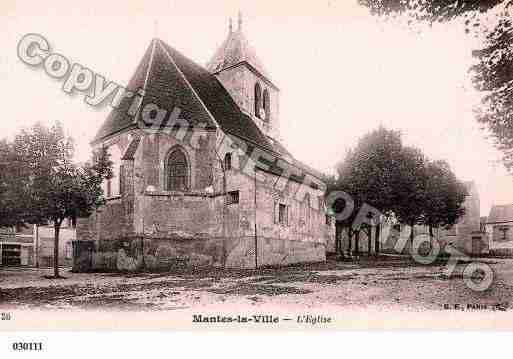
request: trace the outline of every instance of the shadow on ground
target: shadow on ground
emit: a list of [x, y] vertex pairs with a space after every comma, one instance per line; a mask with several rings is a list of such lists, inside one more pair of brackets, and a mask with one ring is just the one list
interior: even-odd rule
[[[0, 307], [13, 307], [24, 306], [28, 307], [63, 306], [101, 309], [132, 310], [141, 310], [176, 309], [172, 307], [162, 308], [160, 303], [173, 303], [173, 298], [183, 294], [195, 296], [199, 292], [230, 296], [253, 296], [253, 298], [286, 295], [300, 295], [312, 293], [316, 289], [308, 284], [317, 284], [323, 286], [335, 286], [344, 282], [356, 281], [365, 286], [369, 283], [377, 283], [381, 280], [404, 281], [426, 280], [433, 281], [449, 279], [438, 273], [402, 273], [390, 274], [378, 272], [382, 268], [408, 268], [424, 266], [406, 257], [384, 257], [377, 258], [362, 258], [357, 262], [339, 262], [332, 260], [322, 263], [303, 264], [277, 268], [265, 268], [254, 270], [199, 268], [182, 268], [160, 273], [92, 273], [96, 278], [77, 284], [76, 277], [73, 284], [66, 284], [66, 280], [60, 281], [48, 286], [32, 286], [0, 289]], [[359, 273], [357, 269], [376, 268], [376, 273]], [[432, 266], [440, 266], [444, 264], [444, 260], [435, 262]], [[79, 274], [84, 278], [90, 278], [88, 274]], [[122, 283], [126, 279], [133, 283]]]

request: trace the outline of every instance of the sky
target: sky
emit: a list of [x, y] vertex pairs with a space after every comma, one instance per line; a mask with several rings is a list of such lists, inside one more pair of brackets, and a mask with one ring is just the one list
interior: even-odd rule
[[404, 144], [418, 146], [431, 159], [446, 159], [460, 180], [474, 180], [480, 194], [481, 216], [488, 215], [491, 205], [513, 203], [513, 180], [500, 161], [500, 155], [473, 116], [472, 110], [481, 96], [472, 87], [468, 70], [473, 60], [470, 51], [480, 45], [479, 40], [465, 35], [460, 23], [438, 25], [420, 33], [394, 22], [384, 22], [371, 16], [353, 0], [312, 2], [308, 4], [290, 1], [220, 1], [216, 2], [182, 1], [90, 1], [71, 4], [67, 1], [37, 2], [4, 0], [0, 6], [0, 84], [0, 97], [4, 106], [3, 117], [0, 121], [0, 136], [12, 137], [20, 128], [30, 126], [39, 121], [50, 125], [55, 119], [62, 122], [68, 134], [75, 138], [77, 149], [76, 158], [80, 161], [88, 160], [90, 153], [89, 143], [111, 108], [94, 108], [84, 102], [84, 93], [69, 95], [62, 91], [62, 81], [50, 78], [42, 68], [31, 68], [18, 59], [16, 52], [18, 42], [27, 33], [39, 33], [49, 41], [51, 49], [121, 85], [126, 85], [152, 38], [159, 37], [199, 64], [205, 65], [228, 34], [228, 19], [232, 16], [235, 25], [238, 12], [242, 10], [244, 31], [274, 82], [280, 89], [280, 118], [281, 134], [286, 145], [297, 158], [324, 172], [333, 173], [335, 164], [342, 159], [347, 149], [355, 145], [359, 137], [381, 125], [402, 131]]

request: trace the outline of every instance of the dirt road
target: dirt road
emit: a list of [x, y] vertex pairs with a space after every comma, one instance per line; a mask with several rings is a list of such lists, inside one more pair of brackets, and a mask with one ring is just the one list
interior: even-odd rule
[[362, 260], [358, 263], [347, 263], [331, 262], [276, 269], [248, 270], [183, 270], [166, 273], [145, 273], [131, 274], [109, 273], [73, 273], [63, 270], [66, 279], [45, 279], [45, 275], [51, 274], [51, 269], [22, 269], [6, 268], [0, 269], [0, 309], [21, 308], [54, 309], [68, 309], [73, 308], [103, 310], [168, 310], [185, 308], [200, 309], [211, 306], [231, 308], [250, 305], [255, 308], [266, 308], [270, 306], [286, 306], [290, 308], [317, 309], [326, 306], [347, 309], [435, 310], [458, 306], [475, 306], [479, 308], [497, 308], [508, 311], [513, 304], [513, 259], [487, 259], [482, 261], [488, 263], [495, 272], [495, 278], [490, 288], [481, 292], [471, 290], [465, 285], [462, 274], [465, 264], [459, 264], [449, 278], [444, 273], [445, 263], [426, 266], [418, 264], [406, 258], [388, 258], [379, 260]]

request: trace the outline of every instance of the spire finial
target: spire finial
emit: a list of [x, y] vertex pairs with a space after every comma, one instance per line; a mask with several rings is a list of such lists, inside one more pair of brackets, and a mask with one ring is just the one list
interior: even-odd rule
[[242, 29], [242, 21], [243, 23], [242, 17], [242, 13], [243, 12], [239, 11], [238, 16], [238, 30], [241, 31]]
[[232, 19], [230, 16], [229, 21], [229, 33], [232, 33], [232, 26], [233, 28], [232, 23]]

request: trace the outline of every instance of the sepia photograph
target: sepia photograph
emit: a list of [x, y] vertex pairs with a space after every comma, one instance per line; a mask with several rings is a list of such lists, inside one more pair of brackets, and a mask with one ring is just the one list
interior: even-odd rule
[[[210, 331], [419, 330], [513, 330], [513, 0], [350, 0], [309, 2], [275, 1], [138, 1], [36, 2], [7, 0], [0, 4], [1, 41], [0, 72], [3, 113], [0, 124], [0, 332], [61, 330]], [[8, 342], [9, 353], [46, 350], [42, 340]]]

